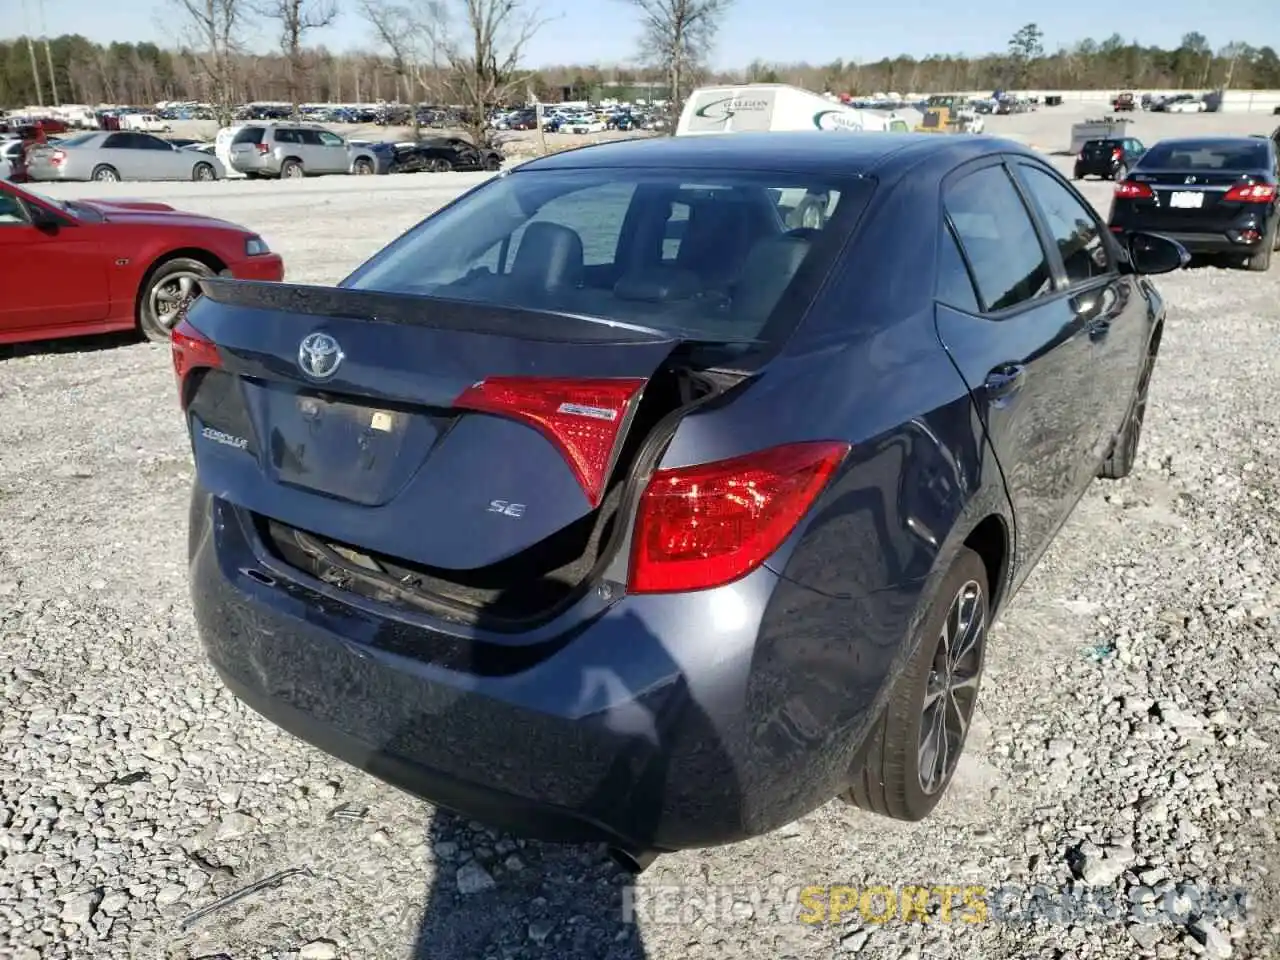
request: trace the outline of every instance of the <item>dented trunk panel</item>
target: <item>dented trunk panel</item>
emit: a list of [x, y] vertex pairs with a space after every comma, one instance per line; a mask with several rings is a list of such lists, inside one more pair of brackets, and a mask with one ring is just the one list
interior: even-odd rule
[[[219, 302], [218, 293], [195, 302], [188, 321], [217, 344], [223, 367], [197, 383], [189, 408], [196, 471], [202, 485], [215, 495], [252, 512], [322, 536], [438, 569], [471, 570], [511, 558], [594, 512], [594, 507], [559, 449], [539, 430], [507, 417], [456, 410], [453, 402], [474, 382], [494, 376], [651, 378], [677, 345], [674, 339], [558, 318], [544, 327], [561, 339], [524, 339], [515, 331], [540, 327], [541, 315], [396, 296], [396, 310], [413, 321], [334, 315], [369, 305], [367, 296], [290, 295], [288, 285], [262, 285], [281, 288], [255, 300], [237, 289], [235, 302]], [[299, 359], [301, 341], [319, 330], [341, 345], [341, 360], [330, 378], [319, 384], [302, 372]], [[473, 310], [480, 312], [481, 333], [456, 329]], [[279, 309], [285, 302], [329, 311], [321, 316]], [[625, 424], [615, 449], [625, 441]], [[582, 339], [567, 339], [580, 328]]]

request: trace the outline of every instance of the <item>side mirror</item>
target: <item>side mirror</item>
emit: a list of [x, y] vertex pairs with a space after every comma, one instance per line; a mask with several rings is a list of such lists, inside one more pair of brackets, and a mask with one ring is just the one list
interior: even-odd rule
[[1156, 275], [1168, 273], [1186, 267], [1192, 257], [1183, 245], [1172, 239], [1158, 234], [1136, 232], [1127, 236], [1125, 243], [1131, 272], [1140, 275]]

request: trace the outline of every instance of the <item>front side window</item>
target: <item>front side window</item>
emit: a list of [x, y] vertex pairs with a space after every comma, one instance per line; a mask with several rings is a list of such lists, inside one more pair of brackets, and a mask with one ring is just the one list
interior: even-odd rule
[[325, 146], [334, 147], [342, 147], [346, 145], [340, 136], [327, 131], [317, 131], [320, 142]]
[[0, 189], [0, 228], [7, 226], [24, 225], [28, 223], [27, 211], [21, 201], [16, 196]]
[[1033, 167], [1022, 165], [1020, 170], [1023, 181], [1040, 211], [1059, 250], [1069, 283], [1074, 285], [1110, 273], [1112, 269], [1111, 259], [1103, 240], [1102, 229], [1093, 214], [1074, 196], [1052, 176]]
[[1047, 295], [1052, 289], [1052, 276], [1049, 264], [1030, 215], [1004, 166], [988, 166], [966, 176], [947, 187], [945, 208], [968, 259], [985, 309], [990, 312], [1001, 311]]
[[[840, 249], [838, 233], [847, 230], [873, 188], [869, 181], [843, 180], [840, 185], [778, 175], [727, 173], [692, 174], [649, 169], [525, 171], [493, 180], [455, 205], [426, 220], [353, 274], [343, 285], [357, 288], [599, 317], [669, 330], [704, 331], [711, 337], [755, 337], [818, 249]], [[820, 197], [825, 207], [818, 226], [795, 231], [786, 224], [777, 200], [779, 191], [789, 196]], [[814, 263], [829, 264], [825, 251]]]

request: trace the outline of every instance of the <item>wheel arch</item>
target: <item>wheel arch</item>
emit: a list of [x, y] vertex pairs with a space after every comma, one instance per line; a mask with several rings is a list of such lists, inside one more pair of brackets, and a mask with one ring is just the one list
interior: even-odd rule
[[195, 247], [183, 247], [167, 251], [153, 258], [143, 275], [135, 292], [134, 317], [135, 326], [140, 326], [143, 297], [154, 275], [163, 265], [176, 259], [192, 259], [203, 263], [216, 273], [226, 270], [227, 266], [218, 256], [205, 248]]

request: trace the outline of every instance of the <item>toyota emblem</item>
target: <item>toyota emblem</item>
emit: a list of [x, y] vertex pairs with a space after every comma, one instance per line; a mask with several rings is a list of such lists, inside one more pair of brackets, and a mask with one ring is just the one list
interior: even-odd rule
[[309, 379], [320, 381], [332, 378], [336, 373], [344, 357], [343, 353], [336, 339], [326, 333], [312, 332], [301, 341], [298, 353], [298, 366]]

